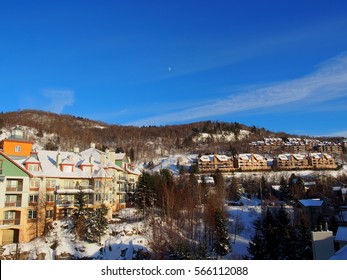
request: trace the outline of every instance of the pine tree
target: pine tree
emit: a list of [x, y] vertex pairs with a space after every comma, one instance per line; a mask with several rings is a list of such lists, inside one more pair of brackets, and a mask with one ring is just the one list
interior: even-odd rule
[[86, 231], [84, 236], [86, 241], [93, 243], [100, 243], [101, 236], [105, 234], [108, 226], [108, 223], [106, 218], [107, 212], [107, 207], [103, 204], [102, 203], [101, 208], [99, 208], [94, 211], [90, 212], [86, 225]]
[[295, 241], [293, 237], [294, 237], [293, 227], [292, 226], [291, 221], [287, 212], [283, 206], [282, 206], [279, 211], [277, 215], [277, 232], [278, 254], [277, 258], [280, 259], [294, 259], [295, 254], [295, 250], [297, 250], [297, 249], [294, 243]]
[[[264, 235], [263, 220], [262, 216], [254, 222], [255, 235], [253, 237], [250, 242], [247, 250], [251, 259], [258, 260], [264, 260], [267, 252]], [[245, 258], [248, 258], [246, 255]]]
[[313, 255], [311, 237], [311, 232], [308, 224], [302, 219], [300, 219], [299, 223], [294, 229], [295, 251], [294, 259], [301, 260], [311, 260], [313, 259]]
[[216, 229], [214, 249], [217, 254], [217, 255], [222, 256], [226, 255], [232, 251], [232, 248], [230, 244], [230, 240], [226, 224], [226, 219], [222, 212], [218, 209], [215, 214], [215, 223], [216, 223], [215, 227]]
[[285, 201], [288, 200], [289, 200], [290, 193], [290, 189], [288, 185], [288, 183], [282, 175], [280, 183], [280, 191], [279, 189], [280, 198]]

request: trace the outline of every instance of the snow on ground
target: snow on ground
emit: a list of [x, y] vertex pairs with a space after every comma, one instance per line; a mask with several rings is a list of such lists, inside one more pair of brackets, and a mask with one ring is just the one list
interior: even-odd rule
[[[192, 141], [199, 142], [204, 142], [209, 139], [213, 139], [217, 141], [221, 141], [230, 142], [236, 141], [235, 133], [227, 131], [223, 131], [222, 133], [215, 133], [217, 134], [209, 133], [200, 133], [192, 139], [194, 140]], [[237, 139], [240, 140], [241, 140], [248, 137], [250, 133], [249, 131], [245, 130], [240, 130], [240, 132]]]
[[254, 234], [253, 222], [258, 219], [261, 214], [261, 207], [259, 206], [260, 200], [255, 198], [250, 199], [243, 197], [239, 201], [243, 203], [243, 206], [227, 206], [227, 213], [228, 211], [230, 225], [229, 230], [229, 236], [232, 243], [232, 252], [226, 257], [229, 259], [241, 259], [248, 254], [247, 247], [248, 249], [249, 242]]
[[183, 166], [187, 168], [192, 165], [192, 163], [196, 160], [197, 156], [198, 155], [185, 155], [178, 154], [174, 155], [169, 155], [171, 156], [161, 158], [154, 161], [155, 167], [150, 170], [153, 172], [158, 172], [162, 169], [169, 169], [173, 174], [174, 175], [178, 175], [180, 167], [181, 166]]
[[[77, 240], [71, 230], [72, 224], [67, 220], [54, 221], [50, 234], [45, 237], [41, 237], [27, 243], [11, 244], [3, 246], [5, 250], [4, 255], [9, 255], [16, 256], [16, 252], [20, 253], [25, 259], [44, 259], [48, 260], [61, 259], [76, 259], [119, 260], [129, 260], [139, 258], [149, 258], [150, 233], [149, 226], [142, 221], [141, 216], [135, 208], [127, 208], [118, 212], [117, 217], [113, 220], [118, 222], [109, 225], [108, 233], [100, 238], [100, 244], [88, 243]], [[233, 250], [230, 254], [225, 257], [228, 259], [242, 259], [247, 253], [248, 244], [254, 232], [253, 227], [253, 221], [259, 217], [260, 213], [259, 200], [253, 199], [241, 198], [244, 206], [228, 206], [227, 209], [229, 215], [230, 227], [230, 238]], [[235, 235], [235, 223], [238, 227]]]
[[65, 220], [54, 221], [49, 235], [45, 237], [41, 237], [27, 243], [11, 244], [3, 246], [5, 250], [3, 254], [8, 255], [16, 256], [16, 252], [21, 254], [22, 258], [31, 259], [44, 259], [48, 260], [59, 259], [70, 259], [71, 257], [75, 259], [88, 259], [111, 260], [130, 260], [139, 257], [145, 258], [148, 251], [148, 239], [146, 236], [146, 229], [143, 221], [128, 220], [136, 214], [135, 209], [127, 209], [119, 213], [120, 218], [129, 221], [124, 223], [110, 224], [107, 234], [101, 237], [100, 244], [88, 243], [77, 240], [71, 230], [72, 225], [69, 221]]

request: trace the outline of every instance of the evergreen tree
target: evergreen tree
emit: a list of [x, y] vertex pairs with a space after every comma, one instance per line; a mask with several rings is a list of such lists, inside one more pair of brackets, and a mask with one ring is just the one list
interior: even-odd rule
[[215, 224], [216, 222], [215, 229], [215, 235], [216, 237], [214, 247], [215, 252], [220, 256], [223, 256], [231, 252], [232, 250], [229, 240], [230, 240], [226, 224], [226, 219], [222, 212], [223, 211], [217, 210], [215, 214]]
[[294, 228], [294, 232], [295, 248], [295, 254], [294, 259], [303, 260], [312, 260], [313, 258], [312, 244], [311, 237], [311, 232], [309, 226], [305, 221], [304, 219], [300, 219], [298, 226]]
[[284, 201], [289, 200], [290, 194], [290, 189], [288, 185], [288, 183], [283, 176], [281, 177], [279, 193], [281, 199], [284, 200]]
[[140, 177], [139, 179], [138, 186], [137, 190], [135, 194], [135, 200], [137, 204], [137, 206], [145, 212], [149, 207], [153, 207], [153, 201], [155, 196], [154, 185], [154, 180], [153, 176], [149, 173], [148, 172], [144, 172]]
[[264, 235], [263, 220], [264, 219], [261, 217], [256, 220], [255, 220], [254, 224], [255, 234], [251, 240], [247, 249], [251, 259], [258, 260], [264, 260], [267, 252]]
[[284, 207], [282, 206], [279, 211], [277, 215], [277, 234], [276, 232], [278, 247], [278, 259], [294, 259], [295, 257], [295, 250], [298, 250], [297, 249], [294, 243], [295, 242], [293, 228], [288, 214]]
[[239, 189], [238, 187], [237, 180], [234, 175], [231, 180], [231, 183], [228, 189], [228, 199], [231, 200], [236, 200], [240, 199]]
[[79, 186], [79, 191], [75, 196], [75, 203], [77, 204], [77, 208], [74, 212], [72, 216], [73, 219], [75, 224], [74, 229], [76, 233], [78, 238], [83, 239], [84, 239], [84, 235], [87, 229], [88, 212], [85, 208], [86, 202], [85, 194], [83, 193], [82, 188], [81, 186], [77, 185], [78, 188]]
[[85, 235], [85, 240], [92, 243], [100, 243], [101, 236], [105, 234], [108, 226], [108, 223], [106, 218], [107, 212], [107, 207], [103, 204], [102, 203], [101, 208], [97, 209], [96, 210], [91, 212], [88, 218], [87, 223]]
[[293, 225], [289, 216], [284, 207], [282, 207], [274, 216], [269, 209], [264, 216], [255, 221], [254, 225], [255, 229], [255, 234], [251, 240], [248, 247], [249, 259], [265, 260], [283, 260], [288, 259], [293, 260], [312, 259], [312, 253], [310, 232], [308, 226], [301, 221], [298, 226]]

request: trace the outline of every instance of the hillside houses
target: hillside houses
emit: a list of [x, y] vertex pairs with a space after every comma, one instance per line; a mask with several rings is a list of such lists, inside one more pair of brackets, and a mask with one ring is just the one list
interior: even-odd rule
[[240, 171], [267, 171], [271, 170], [271, 166], [268, 163], [267, 159], [264, 157], [258, 154], [241, 154], [237, 156], [237, 165]]
[[326, 153], [333, 155], [337, 155], [342, 154], [344, 149], [346, 148], [346, 142], [336, 143], [329, 141], [321, 141], [317, 139], [302, 139], [297, 137], [293, 137], [285, 139], [274, 137], [272, 138], [265, 138], [260, 141], [254, 141], [249, 144], [250, 151], [254, 153], [269, 154], [292, 153], [296, 154], [299, 153], [315, 152]]
[[236, 155], [233, 158], [225, 155], [205, 155], [198, 157], [197, 161], [198, 163], [198, 169], [199, 173], [212, 173], [218, 170], [225, 173], [238, 171], [243, 172], [256, 171], [260, 171], [264, 172], [273, 170], [274, 171], [306, 170], [336, 170], [338, 166], [334, 158], [326, 153], [292, 153], [280, 154], [272, 158], [267, 158], [259, 154], [248, 153]]
[[198, 167], [199, 173], [204, 173], [213, 172], [217, 170], [217, 169], [221, 171], [222, 172], [231, 172], [236, 171], [237, 167], [236, 169], [234, 162], [234, 159], [225, 155], [218, 155], [214, 154], [216, 155], [204, 155], [199, 158], [198, 159]]
[[85, 208], [98, 209], [103, 203], [108, 209], [107, 217], [111, 218], [113, 213], [118, 209], [126, 207], [127, 203], [131, 203], [131, 198], [140, 175], [139, 171], [134, 170], [126, 154], [121, 155], [111, 151], [102, 152], [92, 143], [89, 149], [81, 152], [76, 147], [73, 152], [61, 151], [32, 150], [33, 142], [23, 140], [17, 130], [15, 136], [4, 140], [0, 144], [0, 244], [19, 242], [26, 242], [43, 233], [48, 223], [54, 219], [60, 219], [71, 215], [77, 205], [76, 196], [82, 194], [85, 200]]

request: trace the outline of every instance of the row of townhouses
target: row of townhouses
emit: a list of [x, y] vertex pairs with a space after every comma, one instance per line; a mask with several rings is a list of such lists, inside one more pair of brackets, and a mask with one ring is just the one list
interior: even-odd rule
[[309, 169], [322, 170], [336, 169], [338, 167], [334, 158], [326, 153], [320, 153], [299, 154], [281, 154], [273, 158], [269, 159], [261, 155], [252, 153], [240, 154], [233, 157], [222, 155], [204, 155], [198, 158], [197, 162], [199, 173], [207, 173], [214, 172], [218, 169], [222, 172], [249, 171], [259, 171], [282, 170], [305, 170]]
[[38, 150], [33, 152], [33, 142], [24, 140], [22, 130], [15, 128], [10, 138], [2, 140], [0, 144], [0, 244], [4, 244], [29, 241], [35, 237], [41, 235], [50, 221], [71, 215], [77, 205], [76, 199], [77, 195], [83, 193], [88, 208], [97, 209], [104, 203], [108, 209], [107, 218], [112, 218], [112, 214], [119, 209], [126, 207], [127, 203], [130, 203], [139, 177], [141, 173], [133, 168], [129, 159], [125, 153], [117, 153], [107, 150], [103, 152], [95, 148], [95, 144], [92, 143], [89, 149], [80, 152], [76, 147], [73, 152]]
[[339, 143], [328, 141], [321, 141], [317, 139], [309, 139], [293, 138], [289, 138], [285, 141], [281, 138], [265, 138], [260, 141], [256, 141], [249, 143], [250, 151], [253, 152], [269, 154], [274, 153], [280, 153], [284, 152], [291, 153], [317, 152], [333, 154], [339, 154], [343, 153], [343, 150], [347, 148], [347, 142], [346, 140]]

